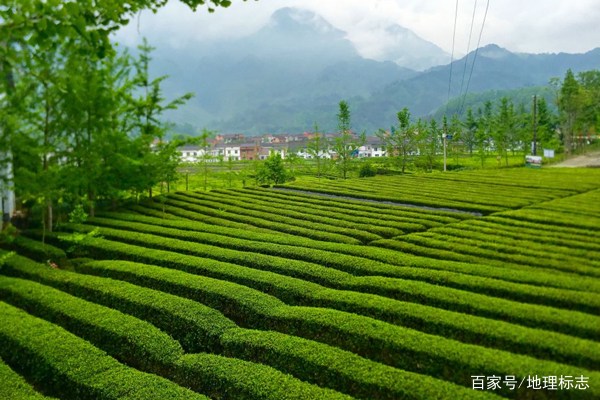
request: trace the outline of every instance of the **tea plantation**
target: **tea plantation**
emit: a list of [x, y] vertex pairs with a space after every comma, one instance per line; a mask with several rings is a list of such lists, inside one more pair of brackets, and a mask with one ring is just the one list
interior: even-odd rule
[[254, 188], [175, 193], [116, 212], [103, 212], [81, 224], [62, 224], [60, 232], [26, 231], [11, 244], [14, 255], [0, 249], [0, 399], [59, 398], [70, 399], [462, 399], [600, 399], [600, 169], [503, 170], [378, 177], [335, 181], [307, 177], [277, 188]]

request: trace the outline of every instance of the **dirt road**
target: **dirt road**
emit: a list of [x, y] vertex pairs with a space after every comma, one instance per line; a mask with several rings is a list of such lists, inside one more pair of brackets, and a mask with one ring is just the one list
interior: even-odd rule
[[572, 158], [557, 164], [551, 165], [551, 167], [568, 167], [572, 168], [577, 167], [596, 167], [600, 168], [600, 151], [595, 151], [597, 152], [592, 152], [584, 155], [578, 156]]

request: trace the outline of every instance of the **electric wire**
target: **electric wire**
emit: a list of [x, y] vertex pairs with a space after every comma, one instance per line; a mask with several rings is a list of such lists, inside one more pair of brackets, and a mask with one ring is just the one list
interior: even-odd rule
[[446, 105], [446, 109], [445, 113], [447, 113], [448, 105], [450, 98], [451, 89], [452, 75], [453, 63], [454, 59], [455, 43], [457, 23], [459, 0], [456, 0], [455, 10], [454, 25], [453, 32], [452, 47], [450, 64], [450, 68], [448, 88], [447, 98]]
[[480, 31], [476, 49], [474, 53], [473, 61], [472, 62], [468, 80], [467, 79], [467, 84], [464, 95], [463, 100], [459, 109], [459, 115], [463, 115], [462, 114], [466, 100], [466, 96], [468, 92], [475, 64], [480, 46], [482, 36], [486, 21], [490, 3], [490, 0], [487, 0], [486, 5], [485, 11]]
[[478, 0], [475, 0], [473, 10], [471, 24], [470, 28], [465, 59], [462, 76], [461, 85], [459, 93], [459, 100], [462, 95], [465, 81], [467, 68], [469, 56], [470, 46], [473, 31], [476, 12]]

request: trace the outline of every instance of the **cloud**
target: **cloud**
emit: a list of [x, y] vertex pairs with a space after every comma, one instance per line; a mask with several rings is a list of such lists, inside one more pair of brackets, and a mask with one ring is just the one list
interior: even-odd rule
[[[454, 25], [455, 2], [446, 0], [348, 0], [340, 1], [306, 0], [249, 0], [244, 2], [236, 0], [229, 9], [217, 9], [215, 13], [209, 15], [204, 8], [194, 13], [180, 2], [171, 1], [156, 14], [144, 13], [117, 34], [117, 40], [129, 45], [138, 42], [142, 35], [148, 36], [152, 43], [166, 43], [177, 48], [186, 42], [207, 41], [222, 38], [245, 36], [260, 28], [276, 9], [287, 6], [306, 8], [318, 13], [338, 28], [348, 32], [348, 37], [363, 54], [378, 54], [386, 42], [382, 29], [375, 29], [385, 24], [398, 24], [410, 29], [423, 38], [432, 42], [448, 52], [452, 51], [452, 37]], [[514, 51], [539, 53], [546, 52], [582, 52], [600, 46], [600, 30], [596, 26], [600, 16], [597, 0], [530, 0], [504, 0], [500, 2], [491, 1], [481, 45], [495, 43]], [[474, 4], [476, 0], [459, 1], [455, 48], [455, 54], [460, 55], [466, 53]], [[487, 0], [478, 0], [470, 49], [476, 45]]]

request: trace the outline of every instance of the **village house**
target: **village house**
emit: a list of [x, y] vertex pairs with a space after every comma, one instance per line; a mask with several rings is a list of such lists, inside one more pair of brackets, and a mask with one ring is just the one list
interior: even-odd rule
[[188, 145], [176, 148], [180, 155], [180, 159], [182, 162], [191, 163], [197, 162], [201, 160], [204, 154], [204, 150], [200, 146], [194, 145]]
[[256, 160], [258, 157], [259, 151], [261, 147], [259, 143], [245, 143], [240, 145], [240, 159], [243, 160]]
[[377, 157], [386, 157], [386, 151], [385, 146], [383, 142], [379, 137], [373, 136], [368, 136], [366, 140], [365, 144], [358, 149], [358, 157], [362, 158]]
[[245, 141], [245, 135], [241, 133], [232, 133], [230, 134], [220, 134], [216, 135], [215, 140], [216, 143], [233, 144], [237, 144], [241, 143]]

